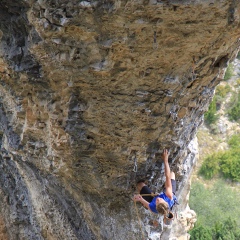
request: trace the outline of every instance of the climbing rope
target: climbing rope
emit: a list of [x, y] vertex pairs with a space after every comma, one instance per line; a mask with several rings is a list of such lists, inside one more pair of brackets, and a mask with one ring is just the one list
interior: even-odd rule
[[[136, 202], [135, 200], [134, 202], [135, 210], [136, 212], [139, 224], [139, 225], [141, 232], [143, 240], [145, 240], [145, 236], [143, 231], [141, 221], [137, 207]], [[150, 196], [154, 197], [160, 195], [158, 194], [150, 193], [152, 194], [139, 194], [142, 196]]]
[[150, 194], [139, 194], [142, 196], [150, 196], [154, 197], [160, 195], [158, 193], [154, 193], [156, 194], [152, 193]]
[[134, 204], [137, 215], [140, 228], [142, 236], [142, 239], [144, 240], [145, 238], [141, 223], [141, 221], [137, 207], [136, 202], [135, 200], [134, 203]]

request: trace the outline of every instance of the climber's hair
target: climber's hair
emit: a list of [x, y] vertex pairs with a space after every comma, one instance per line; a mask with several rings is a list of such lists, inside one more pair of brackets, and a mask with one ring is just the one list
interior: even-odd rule
[[161, 214], [165, 216], [167, 215], [169, 211], [168, 204], [167, 202], [163, 202], [165, 203], [160, 203], [156, 206], [156, 210]]

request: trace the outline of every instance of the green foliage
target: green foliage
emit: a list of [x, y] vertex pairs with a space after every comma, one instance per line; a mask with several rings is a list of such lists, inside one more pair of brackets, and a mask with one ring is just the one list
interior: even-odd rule
[[203, 163], [198, 173], [207, 179], [210, 179], [217, 176], [218, 174], [222, 174], [223, 177], [235, 181], [240, 182], [240, 135], [233, 135], [229, 140], [228, 142], [229, 146], [229, 150], [222, 152], [215, 153], [211, 155], [204, 159]]
[[236, 81], [236, 85], [239, 86], [240, 84], [240, 79], [239, 77]]
[[216, 101], [216, 110], [218, 111], [221, 107], [222, 104], [224, 100], [224, 98], [219, 95], [215, 95]]
[[219, 120], [219, 115], [217, 114], [217, 110], [220, 109], [222, 103], [228, 92], [229, 93], [231, 91], [231, 87], [227, 84], [225, 86], [221, 85], [220, 85], [216, 88], [216, 92], [214, 97], [213, 98], [212, 102], [210, 104], [207, 112], [205, 113], [204, 118], [206, 124], [211, 125], [212, 125], [217, 122], [218, 118]]
[[198, 240], [212, 240], [212, 229], [207, 227], [204, 227], [204, 226], [200, 224], [196, 224], [196, 226], [190, 231], [191, 239]]
[[195, 227], [189, 232], [191, 236], [191, 239], [196, 240], [239, 240], [240, 238], [240, 232], [237, 225], [236, 221], [231, 219], [232, 218], [229, 218], [223, 221], [224, 222], [217, 221], [213, 227], [211, 228], [202, 224], [197, 223]]
[[213, 239], [220, 240], [218, 239], [227, 240], [238, 240], [240, 236], [240, 232], [237, 225], [236, 221], [231, 219], [230, 217], [223, 222], [217, 222], [212, 230], [213, 235]]
[[217, 119], [218, 121], [219, 116], [217, 115], [216, 100], [216, 96], [214, 96], [212, 102], [210, 103], [208, 111], [204, 114], [204, 119], [205, 121], [208, 125], [216, 123]]
[[[215, 153], [205, 158], [199, 173], [207, 179], [215, 178], [212, 182], [204, 180], [204, 184], [197, 182], [192, 182], [189, 204], [191, 209], [195, 210], [197, 214], [198, 220], [194, 228], [189, 232], [192, 240], [200, 240], [204, 239], [208, 240], [240, 240], [240, 207], [239, 203], [240, 196], [240, 192], [231, 187], [230, 186], [229, 181], [224, 181], [224, 178], [234, 181], [240, 182], [240, 135], [236, 134], [231, 137], [228, 142], [228, 150]], [[205, 122], [210, 125], [211, 129], [216, 125], [215, 123], [217, 119], [217, 111], [221, 105], [224, 99], [231, 90], [231, 88], [226, 82], [217, 87], [213, 102], [205, 116]], [[229, 119], [240, 122], [240, 92], [234, 91], [232, 93], [233, 97], [232, 97], [229, 105], [227, 106]], [[233, 74], [233, 66], [229, 65], [225, 75], [225, 80], [230, 79]], [[240, 83], [240, 78], [238, 78], [235, 86], [238, 90]], [[238, 56], [240, 60], [240, 51]], [[206, 140], [206, 145], [209, 145]], [[222, 177], [219, 179], [215, 177]]]
[[233, 75], [233, 65], [231, 62], [228, 66], [224, 76], [224, 80], [229, 80]]
[[238, 92], [238, 94], [233, 95], [230, 101], [230, 105], [231, 107], [229, 111], [228, 110], [228, 115], [230, 120], [234, 120], [236, 121], [240, 119], [240, 92]]
[[229, 138], [228, 143], [229, 147], [235, 149], [236, 148], [240, 148], [240, 135], [238, 134], [234, 134], [236, 135], [232, 135], [230, 139]]
[[230, 88], [229, 84], [224, 85], [226, 86], [220, 85], [216, 88], [216, 92], [215, 94], [223, 98], [226, 97], [227, 93], [229, 93], [231, 90], [231, 86]]
[[221, 155], [221, 153], [216, 153], [212, 155], [205, 158], [203, 163], [199, 171], [199, 174], [203, 176], [207, 179], [210, 179], [214, 177], [218, 174], [220, 169], [220, 165], [219, 162], [220, 162], [219, 158]]
[[[214, 228], [216, 233], [216, 223], [224, 223], [229, 217], [227, 225], [233, 225], [234, 229], [240, 227], [240, 218], [239, 220], [240, 210], [239, 205], [240, 193], [235, 190], [231, 189], [223, 180], [219, 180], [211, 187], [205, 187], [202, 183], [198, 182], [193, 183], [191, 187], [191, 191], [189, 203], [191, 209], [193, 209], [197, 214], [197, 218], [198, 220], [196, 226], [202, 225], [204, 227], [208, 227], [212, 229]], [[233, 221], [232, 223], [229, 221]]]
[[230, 179], [234, 181], [240, 182], [240, 150], [236, 148], [235, 149], [227, 151], [223, 154], [222, 154], [220, 162], [220, 168], [222, 173], [224, 177]]

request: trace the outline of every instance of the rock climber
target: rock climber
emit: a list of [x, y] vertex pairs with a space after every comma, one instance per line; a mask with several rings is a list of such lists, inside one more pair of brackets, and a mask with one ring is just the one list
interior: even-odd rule
[[[143, 180], [140, 180], [137, 184], [137, 189], [139, 193], [140, 194], [134, 195], [134, 196], [133, 200], [142, 203], [143, 206], [148, 209], [155, 213], [158, 213], [164, 215], [164, 217], [168, 218], [172, 218], [174, 216], [173, 215], [170, 211], [175, 203], [176, 203], [177, 199], [175, 195], [176, 190], [176, 186], [175, 173], [170, 171], [170, 169], [168, 161], [168, 153], [167, 149], [163, 150], [162, 158], [163, 158], [165, 174], [166, 178], [164, 190], [158, 195], [154, 197], [149, 195], [153, 193], [151, 189], [147, 186]], [[149, 196], [144, 196], [144, 195], [148, 195]]]

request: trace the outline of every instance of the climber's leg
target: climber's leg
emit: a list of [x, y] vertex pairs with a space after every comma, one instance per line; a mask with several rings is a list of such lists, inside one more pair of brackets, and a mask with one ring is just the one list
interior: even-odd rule
[[144, 196], [144, 194], [150, 195], [153, 191], [146, 185], [144, 181], [139, 181], [137, 184], [137, 189], [138, 193], [140, 193], [145, 200], [149, 202], [151, 202], [153, 198], [152, 196]]

